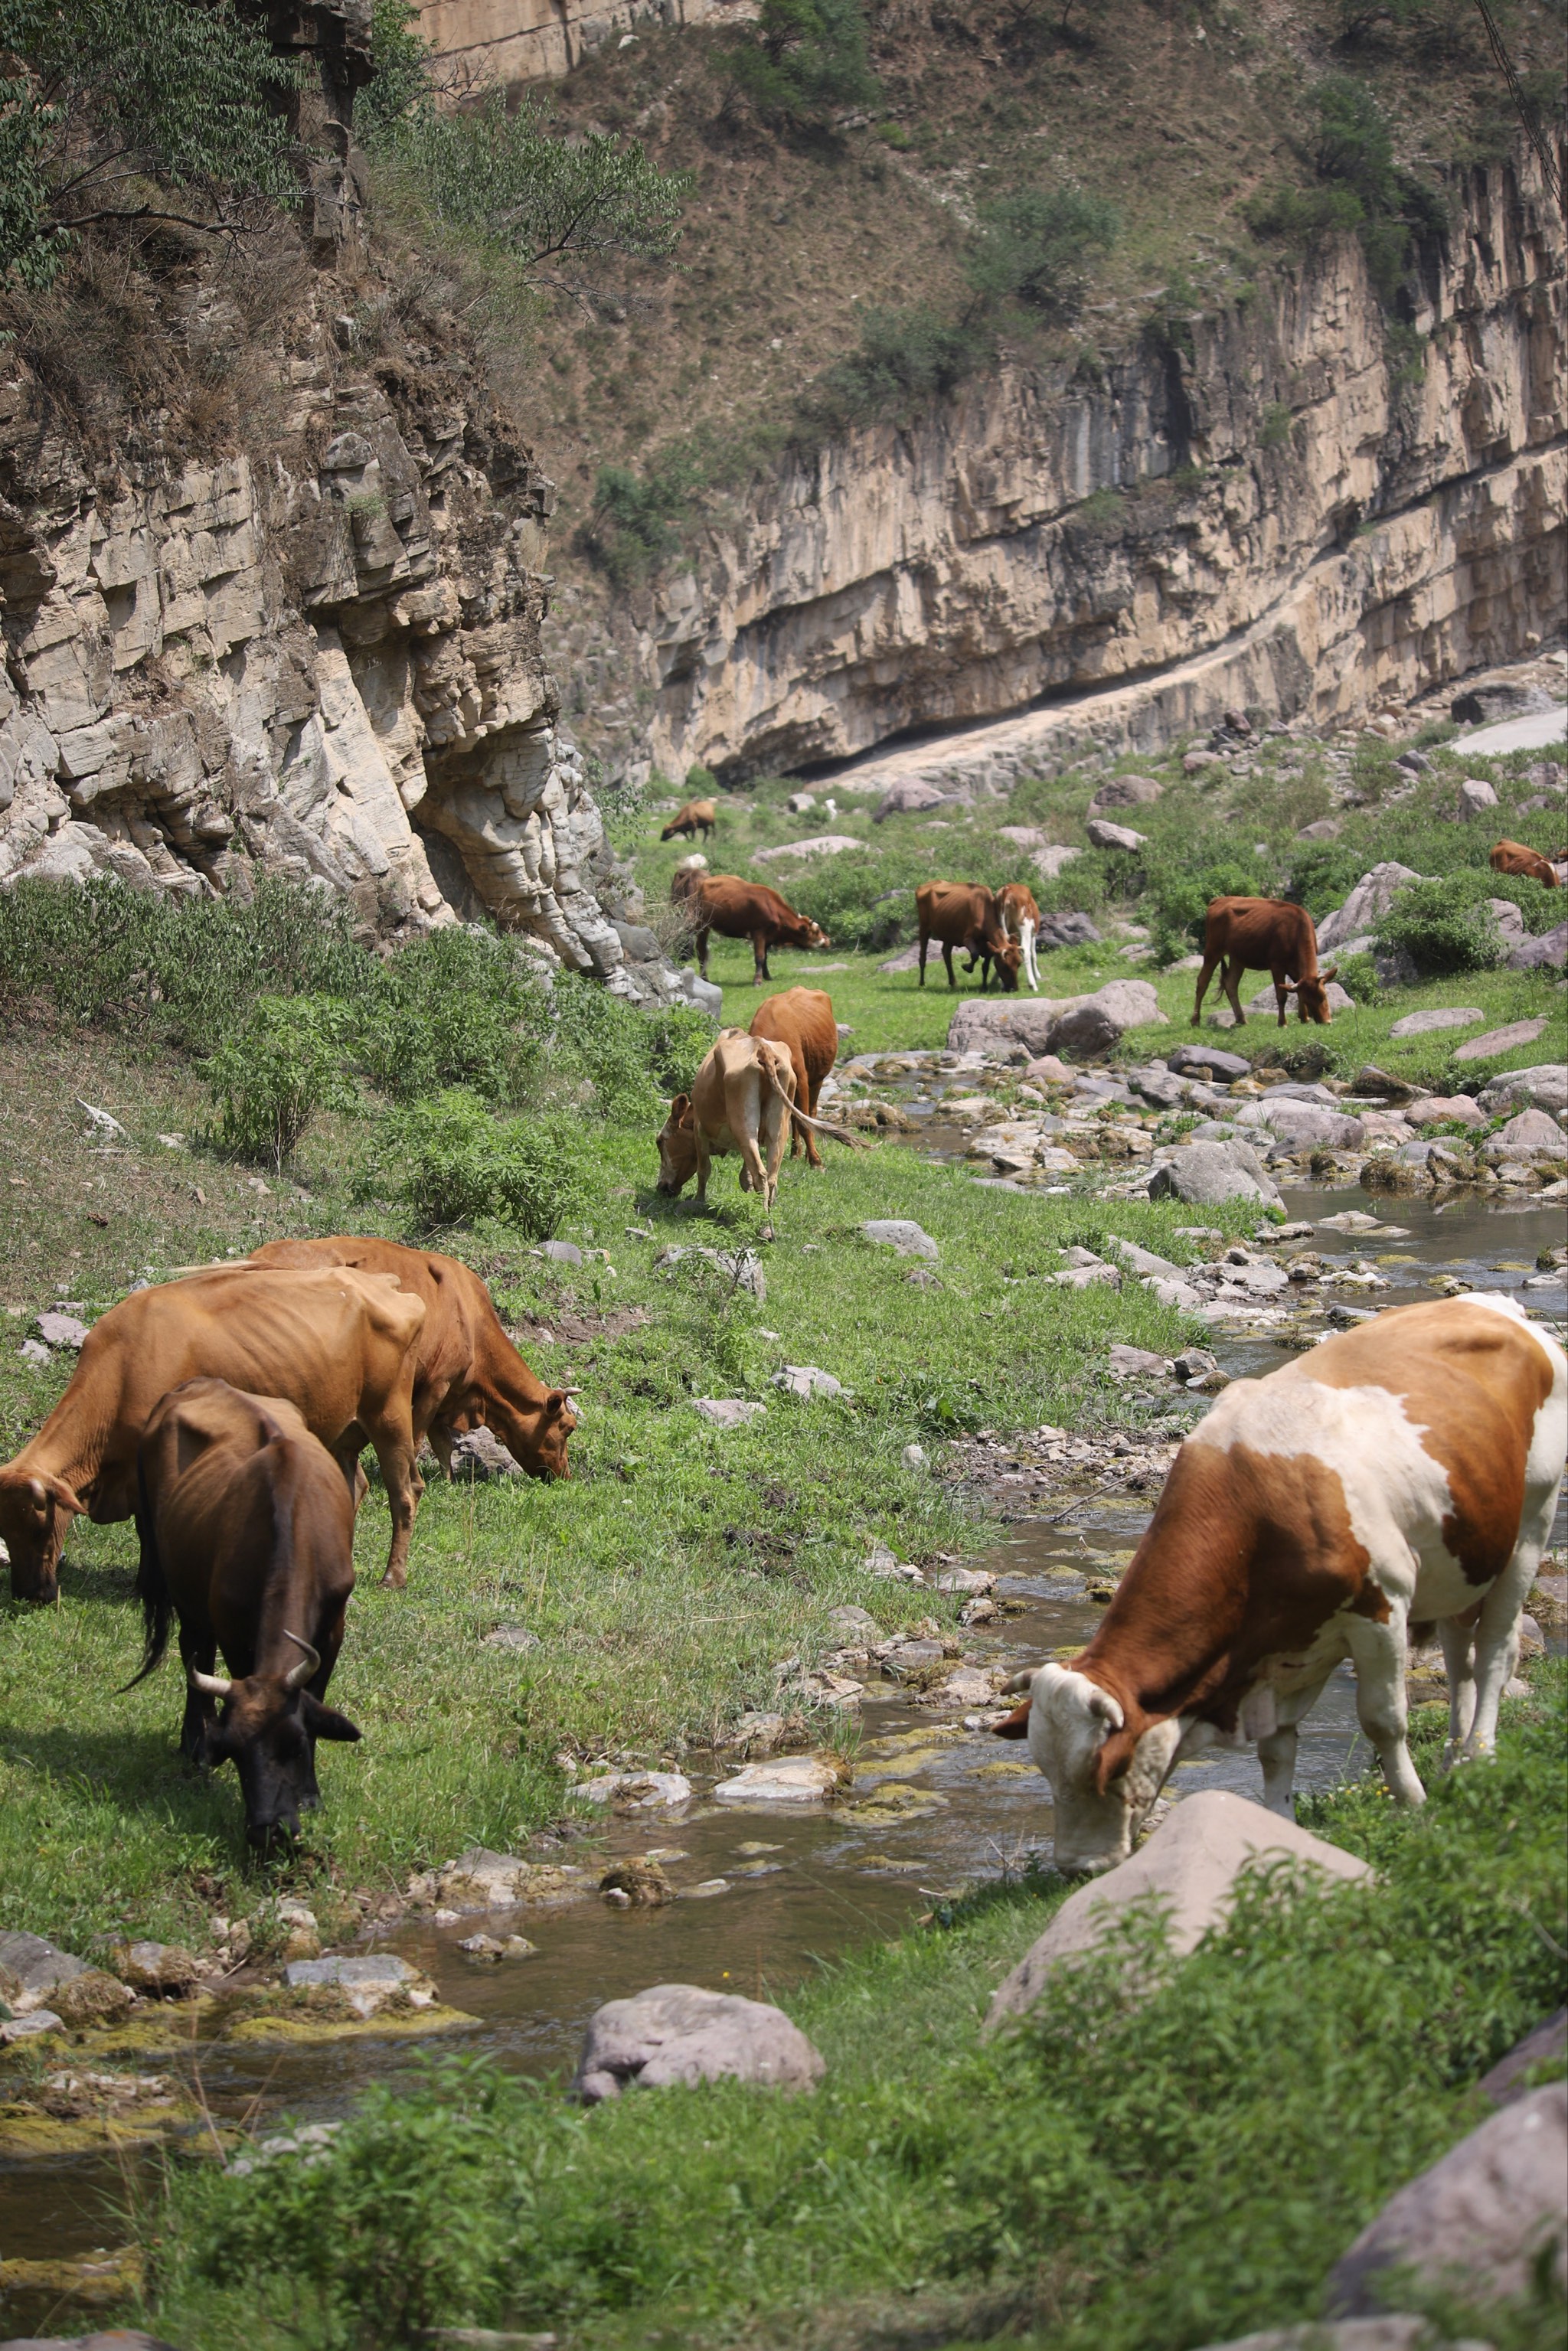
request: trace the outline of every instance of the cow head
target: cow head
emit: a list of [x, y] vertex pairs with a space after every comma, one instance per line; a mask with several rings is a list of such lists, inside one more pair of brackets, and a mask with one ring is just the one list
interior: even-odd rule
[[1022, 958], [1022, 951], [1019, 945], [1010, 941], [999, 950], [992, 949], [994, 962], [1001, 989], [1006, 993], [1018, 992], [1019, 977]]
[[553, 1388], [548, 1392], [541, 1405], [535, 1437], [535, 1474], [547, 1478], [570, 1479], [570, 1472], [568, 1456], [568, 1443], [578, 1424], [570, 1401], [572, 1390]]
[[656, 1188], [664, 1196], [677, 1196], [686, 1182], [695, 1174], [697, 1164], [695, 1111], [689, 1092], [676, 1094], [664, 1125], [656, 1138], [661, 1167]]
[[789, 941], [790, 945], [809, 949], [831, 948], [831, 941], [828, 935], [810, 917], [796, 916], [796, 928]]
[[86, 1513], [87, 1507], [61, 1478], [9, 1468], [0, 1471], [0, 1534], [9, 1553], [12, 1597], [52, 1604], [58, 1597], [57, 1569], [69, 1518]]
[[1053, 1791], [1055, 1865], [1064, 1873], [1099, 1874], [1124, 1860], [1169, 1771], [1182, 1733], [1176, 1719], [1155, 1724], [1135, 1739], [1126, 1732], [1124, 1709], [1115, 1698], [1082, 1672], [1051, 1663], [1037, 1670], [1031, 1685], [1027, 1734], [1031, 1754]]
[[1327, 992], [1328, 984], [1337, 977], [1337, 964], [1313, 976], [1300, 981], [1287, 979], [1287, 994], [1294, 993], [1297, 997], [1299, 1019], [1303, 1023], [1314, 1022], [1320, 1025], [1331, 1025], [1332, 1012]]
[[316, 1698], [305, 1686], [320, 1667], [317, 1650], [291, 1632], [286, 1636], [299, 1647], [303, 1655], [283, 1672], [259, 1673], [234, 1680], [192, 1670], [189, 1678], [193, 1690], [222, 1702], [218, 1719], [205, 1727], [200, 1759], [212, 1768], [232, 1760], [240, 1778], [248, 1842], [260, 1852], [298, 1836], [301, 1813], [319, 1807], [314, 1757], [318, 1739], [357, 1742], [362, 1734], [350, 1720]]

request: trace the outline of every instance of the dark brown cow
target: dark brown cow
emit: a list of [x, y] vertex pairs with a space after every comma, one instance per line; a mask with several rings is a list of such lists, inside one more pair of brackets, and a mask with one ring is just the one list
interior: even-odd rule
[[[137, 1520], [141, 1552], [136, 1589], [144, 1619], [145, 1652], [136, 1682], [153, 1671], [166, 1651], [172, 1619], [177, 1619], [187, 1691], [180, 1746], [202, 1768], [234, 1761], [241, 1782], [248, 1840], [259, 1849], [298, 1835], [300, 1813], [320, 1802], [313, 1759], [317, 1740], [358, 1740], [359, 1729], [323, 1701], [342, 1642], [346, 1607], [353, 1587], [354, 1480], [317, 1439], [291, 1403], [237, 1391], [220, 1379], [198, 1378], [176, 1386], [153, 1411], [139, 1449]], [[220, 1650], [232, 1679], [213, 1671]]]
[[415, 1343], [426, 1310], [392, 1279], [342, 1268], [264, 1269], [238, 1263], [135, 1292], [105, 1313], [89, 1333], [68, 1386], [36, 1437], [0, 1472], [0, 1533], [8, 1547], [13, 1596], [46, 1602], [57, 1598], [57, 1565], [68, 1516], [85, 1513], [100, 1524], [133, 1515], [138, 1447], [153, 1411], [169, 1390], [193, 1377], [216, 1375], [252, 1394], [286, 1395], [300, 1411], [312, 1434], [352, 1464], [366, 1438], [374, 1447], [391, 1505], [394, 1535], [385, 1581], [402, 1585], [417, 1502], [423, 1490], [411, 1425]]
[[716, 823], [716, 803], [711, 799], [698, 799], [686, 802], [662, 830], [660, 837], [662, 842], [679, 836], [706, 838], [715, 831]]
[[720, 937], [750, 939], [754, 954], [754, 986], [771, 977], [767, 962], [770, 949], [779, 946], [806, 950], [831, 947], [831, 940], [812, 919], [799, 914], [774, 889], [731, 875], [699, 874], [683, 896], [693, 927], [701, 975], [706, 977], [709, 937], [716, 931]]
[[371, 1274], [392, 1276], [425, 1304], [425, 1318], [415, 1343], [413, 1424], [415, 1444], [428, 1441], [450, 1479], [454, 1444], [461, 1434], [482, 1425], [491, 1429], [530, 1477], [569, 1479], [568, 1442], [577, 1424], [565, 1389], [545, 1386], [509, 1341], [485, 1282], [472, 1270], [452, 1257], [374, 1238], [338, 1236], [320, 1239], [277, 1241], [254, 1251], [248, 1262], [263, 1267], [348, 1266]]
[[[824, 991], [797, 987], [768, 998], [758, 1006], [750, 1024], [749, 1034], [779, 1042], [789, 1055], [795, 1076], [795, 1105], [809, 1117], [815, 1118], [821, 1087], [835, 1063], [838, 1048], [838, 1031], [831, 998]], [[823, 1164], [813, 1132], [793, 1119], [790, 1149], [791, 1158], [800, 1151], [802, 1134], [808, 1165], [815, 1169]]]
[[984, 959], [981, 986], [986, 987], [993, 962], [1003, 992], [1016, 992], [1022, 953], [1019, 945], [1008, 936], [1001, 921], [995, 894], [985, 885], [932, 882], [920, 885], [915, 893], [919, 942], [919, 985], [924, 987], [928, 947], [933, 938], [940, 945], [950, 988], [956, 987], [952, 953], [956, 946], [968, 956], [970, 969], [977, 959]]
[[1498, 841], [1490, 852], [1490, 862], [1491, 869], [1501, 873], [1534, 879], [1545, 887], [1554, 889], [1561, 886], [1560, 878], [1553, 865], [1545, 856], [1523, 844], [1505, 839]]
[[1231, 1005], [1238, 1027], [1246, 1024], [1239, 993], [1239, 980], [1247, 970], [1269, 970], [1275, 984], [1279, 1025], [1286, 1026], [1288, 997], [1296, 994], [1300, 1021], [1329, 1025], [1332, 1018], [1326, 986], [1336, 977], [1337, 966], [1318, 971], [1316, 935], [1312, 917], [1303, 906], [1286, 901], [1231, 896], [1216, 899], [1207, 907], [1203, 962], [1197, 979], [1192, 1026], [1199, 1024], [1204, 996], [1217, 965], [1220, 967], [1221, 987]]
[[1095, 1872], [1124, 1859], [1175, 1762], [1217, 1741], [1257, 1740], [1268, 1806], [1289, 1816], [1300, 1723], [1343, 1658], [1354, 1663], [1358, 1717], [1396, 1800], [1419, 1805], [1424, 1792], [1406, 1748], [1408, 1641], [1414, 1627], [1438, 1628], [1449, 1684], [1449, 1761], [1491, 1751], [1500, 1699], [1518, 1656], [1520, 1616], [1552, 1527], [1568, 1438], [1568, 1364], [1560, 1347], [1510, 1300], [1488, 1292], [1390, 1310], [1258, 1380], [1234, 1380], [1181, 1448], [1144, 1538], [1092, 1641], [1068, 1666], [1051, 1662], [1027, 1675], [1029, 1699], [997, 1729], [1024, 1739], [1052, 1790], [1056, 1865]]

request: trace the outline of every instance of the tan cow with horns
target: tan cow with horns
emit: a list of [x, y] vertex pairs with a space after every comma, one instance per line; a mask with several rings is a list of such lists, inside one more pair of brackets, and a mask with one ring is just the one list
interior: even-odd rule
[[774, 1238], [771, 1215], [785, 1144], [792, 1123], [857, 1149], [869, 1147], [860, 1136], [810, 1117], [796, 1107], [796, 1081], [790, 1055], [784, 1044], [733, 1028], [722, 1030], [698, 1071], [690, 1092], [677, 1093], [657, 1141], [660, 1158], [659, 1194], [674, 1198], [695, 1173], [698, 1206], [704, 1207], [711, 1158], [737, 1153], [742, 1161], [740, 1189], [761, 1194], [767, 1217], [761, 1238]]
[[1358, 1717], [1397, 1801], [1425, 1801], [1406, 1742], [1408, 1642], [1437, 1625], [1450, 1692], [1449, 1761], [1491, 1750], [1500, 1698], [1518, 1656], [1520, 1615], [1551, 1530], [1568, 1445], [1568, 1358], [1512, 1301], [1488, 1292], [1388, 1311], [1260, 1380], [1233, 1381], [1181, 1449], [1147, 1531], [1092, 1640], [1071, 1667], [1051, 1663], [1018, 1678], [1030, 1695], [997, 1732], [1024, 1739], [1053, 1791], [1056, 1865], [1069, 1871], [1102, 1872], [1124, 1859], [1175, 1763], [1213, 1743], [1256, 1740], [1269, 1807], [1290, 1812], [1298, 1728], [1342, 1659], [1354, 1664]]

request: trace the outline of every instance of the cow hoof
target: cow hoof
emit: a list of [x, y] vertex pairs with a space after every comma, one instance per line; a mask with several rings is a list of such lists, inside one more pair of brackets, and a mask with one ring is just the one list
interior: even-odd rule
[[407, 1580], [406, 1571], [394, 1571], [389, 1567], [380, 1581], [380, 1587], [385, 1589], [401, 1590], [406, 1587]]

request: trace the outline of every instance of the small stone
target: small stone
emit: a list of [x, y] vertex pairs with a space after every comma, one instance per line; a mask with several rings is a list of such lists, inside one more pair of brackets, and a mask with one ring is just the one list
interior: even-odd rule
[[881, 1627], [870, 1612], [853, 1604], [846, 1604], [829, 1611], [828, 1621], [836, 1630], [850, 1635], [873, 1639], [880, 1637]]
[[868, 1219], [860, 1227], [863, 1236], [874, 1244], [892, 1248], [898, 1255], [935, 1260], [939, 1258], [938, 1244], [915, 1222], [909, 1219]]
[[958, 1568], [945, 1571], [935, 1580], [934, 1588], [942, 1593], [984, 1595], [994, 1592], [997, 1579], [995, 1575], [986, 1571]]
[[576, 1244], [559, 1239], [550, 1239], [540, 1244], [539, 1255], [549, 1261], [573, 1266], [581, 1266], [584, 1262], [584, 1253]]
[[51, 1350], [40, 1341], [30, 1338], [23, 1341], [17, 1352], [20, 1359], [36, 1366], [47, 1365], [52, 1360]]
[[460, 1435], [453, 1445], [451, 1475], [454, 1481], [480, 1483], [523, 1475], [521, 1466], [488, 1428], [482, 1425]]
[[46, 2008], [38, 2008], [21, 2015], [0, 2020], [0, 2045], [8, 2045], [55, 2032], [64, 2032], [67, 2028], [60, 2015]]
[[1497, 791], [1488, 780], [1471, 778], [1462, 780], [1458, 791], [1458, 811], [1461, 819], [1468, 821], [1496, 808], [1499, 804]]
[[183, 1996], [195, 1990], [201, 1979], [194, 1955], [186, 1948], [141, 1940], [119, 1944], [110, 1954], [110, 1962], [120, 1979], [137, 1991], [162, 1996]]
[[716, 1786], [712, 1792], [717, 1801], [729, 1803], [781, 1802], [796, 1805], [826, 1802], [836, 1793], [839, 1782], [835, 1768], [819, 1757], [805, 1756], [775, 1759], [745, 1765], [734, 1778]]
[[916, 1471], [928, 1468], [928, 1458], [924, 1449], [918, 1443], [910, 1443], [903, 1448], [901, 1458], [903, 1467], [907, 1470]]
[[600, 1878], [599, 1892], [607, 1899], [620, 1894], [630, 1907], [664, 1907], [674, 1900], [674, 1891], [664, 1869], [657, 1864], [645, 1859], [623, 1861], [613, 1865]]
[[631, 1770], [597, 1774], [582, 1781], [570, 1792], [585, 1801], [629, 1809], [650, 1809], [676, 1806], [687, 1802], [693, 1795], [692, 1783], [682, 1772]]
[[1166, 1376], [1170, 1367], [1166, 1359], [1152, 1352], [1119, 1343], [1112, 1345], [1109, 1352], [1109, 1367], [1113, 1376], [1119, 1379]]
[[771, 1376], [771, 1385], [804, 1400], [819, 1397], [844, 1397], [848, 1393], [834, 1376], [813, 1365], [787, 1365]]
[[626, 2087], [686, 2085], [723, 2077], [796, 2092], [812, 2090], [825, 2070], [821, 2055], [782, 2011], [760, 2002], [679, 1984], [666, 1984], [601, 2007], [589, 2022], [572, 2091], [584, 2105], [620, 2095]]
[[1394, 1038], [1427, 1034], [1473, 1025], [1486, 1017], [1480, 1008], [1448, 1007], [1426, 1008], [1409, 1013], [1392, 1024], [1389, 1033]]
[[89, 1334], [89, 1327], [75, 1315], [57, 1310], [41, 1313], [35, 1318], [34, 1328], [47, 1347], [79, 1350]]
[[541, 1646], [540, 1636], [525, 1627], [517, 1625], [504, 1624], [497, 1626], [483, 1638], [483, 1645], [519, 1653], [525, 1653]]
[[698, 1398], [694, 1400], [694, 1407], [699, 1416], [711, 1426], [727, 1431], [744, 1426], [765, 1414], [768, 1407], [762, 1402], [736, 1398]]
[[1218, 1369], [1218, 1360], [1211, 1353], [1200, 1348], [1188, 1348], [1175, 1360], [1174, 1369], [1177, 1377], [1184, 1382], [1190, 1384], [1205, 1379]]

